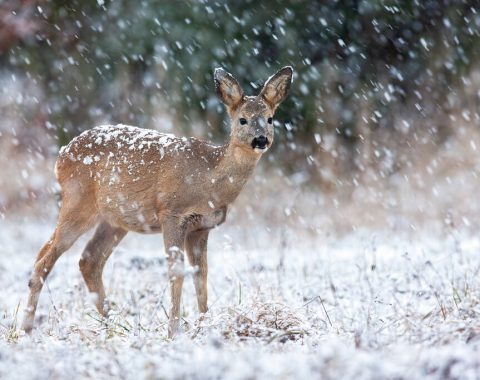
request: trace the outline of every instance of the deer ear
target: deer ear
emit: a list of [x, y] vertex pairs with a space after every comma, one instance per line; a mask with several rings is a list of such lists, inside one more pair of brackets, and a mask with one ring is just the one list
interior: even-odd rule
[[278, 106], [287, 96], [291, 86], [292, 80], [293, 71], [292, 67], [288, 66], [281, 69], [275, 74], [268, 79], [260, 93], [260, 97], [261, 96], [269, 103], [271, 107], [275, 110]]
[[220, 68], [216, 68], [214, 74], [215, 86], [217, 93], [226, 106], [232, 109], [236, 108], [240, 103], [243, 99], [244, 93], [242, 89], [236, 79], [231, 74]]

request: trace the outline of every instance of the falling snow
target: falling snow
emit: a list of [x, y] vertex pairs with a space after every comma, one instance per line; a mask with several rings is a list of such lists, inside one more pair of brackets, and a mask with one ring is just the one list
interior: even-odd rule
[[[399, 1], [251, 2], [211, 2], [145, 1], [43, 2], [13, 0], [0, 4], [0, 239], [0, 379], [100, 378], [147, 379], [373, 379], [480, 379], [480, 242], [479, 231], [480, 129], [480, 8], [476, 1]], [[221, 147], [231, 136], [230, 116], [218, 96], [213, 79], [216, 67], [232, 73], [248, 97], [257, 95], [268, 77], [286, 65], [295, 70], [289, 96], [272, 117], [276, 137], [236, 202], [229, 209], [229, 220], [209, 235], [209, 312], [200, 318], [192, 279], [197, 268], [187, 266], [181, 309], [181, 335], [173, 341], [167, 339], [169, 292], [162, 234], [129, 234], [116, 249], [105, 269], [105, 283], [112, 310], [107, 320], [100, 317], [78, 269], [78, 259], [92, 233], [88, 232], [58, 262], [45, 284], [32, 337], [20, 331], [34, 259], [55, 228], [62, 195], [56, 179], [62, 160], [83, 172], [96, 186], [118, 189], [98, 200], [113, 208], [125, 200], [125, 178], [143, 190], [155, 162], [179, 164], [208, 161], [194, 146], [202, 140], [216, 163], [225, 155]], [[213, 213], [204, 221], [215, 225], [219, 220], [216, 194], [208, 194], [201, 205]], [[213, 187], [222, 179], [227, 187], [239, 185], [239, 173], [227, 173], [206, 182]], [[147, 216], [139, 210], [133, 217], [141, 225]], [[193, 176], [181, 178], [190, 187]]]

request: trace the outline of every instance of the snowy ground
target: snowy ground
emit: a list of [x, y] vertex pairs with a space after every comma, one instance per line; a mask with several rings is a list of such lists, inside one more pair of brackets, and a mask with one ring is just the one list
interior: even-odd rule
[[227, 223], [212, 233], [209, 254], [210, 311], [201, 322], [198, 318], [192, 280], [186, 279], [182, 301], [184, 334], [173, 342], [166, 340], [167, 311], [169, 304], [161, 235], [128, 235], [112, 256], [105, 271], [105, 284], [115, 308], [108, 322], [100, 321], [88, 295], [76, 263], [88, 236], [83, 238], [59, 260], [43, 291], [37, 316], [37, 328], [32, 337], [18, 335], [17, 327], [21, 320], [27, 295], [27, 282], [35, 254], [53, 230], [55, 218], [6, 217], [0, 224], [0, 279], [0, 378], [30, 379], [83, 378], [144, 378], [153, 379], [214, 378], [218, 379], [289, 378], [366, 379], [379, 378], [412, 379], [480, 379], [480, 237], [463, 230], [425, 227], [392, 232], [378, 228], [341, 234], [327, 231], [307, 232], [301, 226], [284, 228], [278, 223], [262, 221], [260, 225]]

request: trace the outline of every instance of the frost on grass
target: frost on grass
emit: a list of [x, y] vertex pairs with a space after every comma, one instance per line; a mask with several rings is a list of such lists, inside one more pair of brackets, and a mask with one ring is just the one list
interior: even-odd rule
[[277, 340], [281, 342], [298, 339], [304, 336], [307, 330], [307, 324], [303, 321], [301, 316], [297, 311], [293, 310], [286, 304], [272, 301], [268, 302], [257, 300], [250, 304], [237, 306], [228, 308], [218, 315], [214, 315], [210, 313], [205, 317], [200, 319], [197, 327], [193, 332], [192, 338], [200, 334], [207, 336], [210, 331], [215, 330], [228, 340], [238, 340], [243, 341], [251, 338], [264, 343], [268, 343]]
[[54, 218], [48, 223], [9, 220], [1, 223], [0, 234], [8, 260], [1, 260], [0, 293], [0, 378], [50, 378], [121, 378], [210, 379], [291, 378], [360, 379], [383, 378], [410, 379], [476, 379], [480, 370], [480, 275], [480, 238], [464, 229], [397, 231], [394, 237], [389, 230], [359, 231], [346, 234], [308, 235], [296, 226], [285, 237], [285, 231], [269, 224], [246, 234], [246, 226], [231, 224], [213, 232], [209, 252], [209, 311], [203, 316], [198, 315], [191, 270], [186, 271], [181, 313], [182, 334], [173, 342], [167, 340], [169, 294], [165, 260], [162, 254], [160, 236], [128, 235], [113, 255], [105, 270], [105, 284], [111, 309], [108, 319], [102, 319], [97, 313], [78, 269], [78, 258], [89, 236], [83, 238], [60, 260], [47, 281], [39, 305], [36, 329], [30, 339], [17, 332], [27, 294], [27, 283], [34, 255], [54, 227]]

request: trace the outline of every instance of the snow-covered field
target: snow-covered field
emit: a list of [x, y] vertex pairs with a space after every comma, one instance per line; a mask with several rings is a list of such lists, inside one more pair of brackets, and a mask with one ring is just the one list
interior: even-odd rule
[[[77, 263], [88, 236], [83, 237], [59, 260], [43, 291], [37, 316], [37, 327], [31, 338], [18, 332], [27, 295], [27, 283], [34, 256], [54, 228], [55, 216], [31, 217], [8, 216], [0, 224], [0, 379], [118, 378], [179, 379], [190, 378], [241, 379], [286, 378], [369, 379], [383, 378], [400, 379], [480, 379], [480, 236], [464, 228], [430, 226], [396, 229], [374, 227], [341, 233], [331, 229], [308, 229], [309, 221], [287, 225], [264, 217], [253, 223], [241, 222], [242, 210], [233, 211], [233, 219], [213, 232], [209, 249], [209, 313], [199, 321], [191, 274], [185, 282], [182, 304], [184, 333], [174, 341], [167, 341], [167, 314], [169, 306], [166, 272], [161, 235], [129, 234], [112, 256], [105, 271], [107, 293], [114, 306], [108, 321], [101, 321], [86, 291]], [[249, 214], [263, 213], [253, 206]]]

